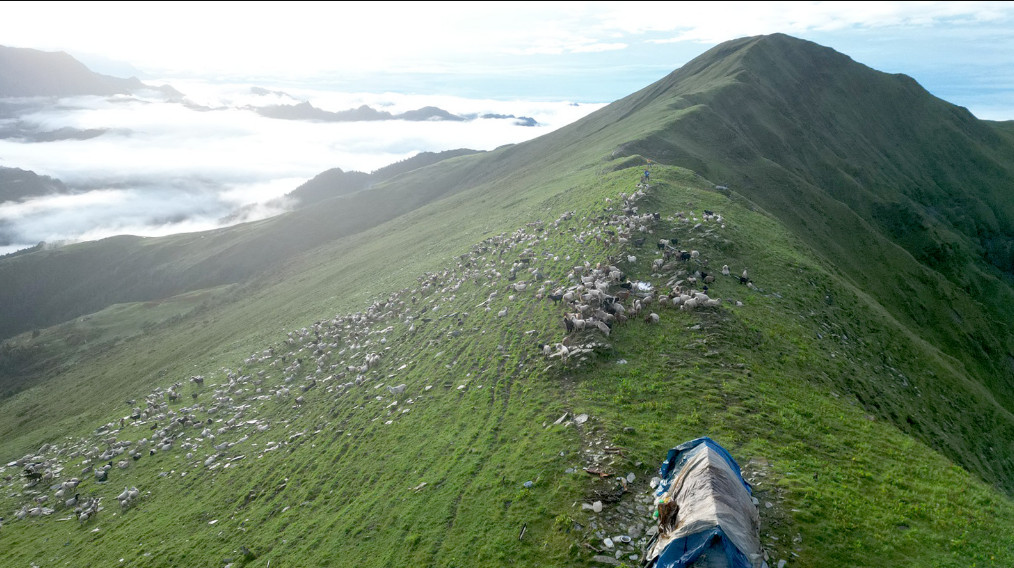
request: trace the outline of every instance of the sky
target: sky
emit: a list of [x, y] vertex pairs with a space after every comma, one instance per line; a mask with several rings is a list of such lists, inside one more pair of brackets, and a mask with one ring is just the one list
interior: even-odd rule
[[911, 75], [933, 94], [970, 109], [981, 118], [1014, 120], [1014, 2], [611, 2], [4, 2], [0, 22], [0, 45], [67, 51], [101, 73], [134, 69], [142, 79], [187, 77], [222, 80], [267, 82], [337, 90], [411, 92], [485, 98], [561, 99], [608, 103], [652, 83], [718, 43], [741, 37], [781, 32], [831, 47], [877, 70]]
[[[465, 148], [486, 150], [540, 136], [651, 84], [724, 40], [780, 32], [830, 47], [875, 70], [910, 75], [931, 93], [988, 120], [1014, 120], [1014, 2], [5, 2], [0, 5], [0, 45], [69, 53], [94, 71], [118, 77], [136, 76], [149, 85], [171, 84], [192, 102], [219, 109], [205, 113], [143, 95], [119, 100], [80, 96], [17, 118], [41, 131], [98, 128], [107, 132], [94, 139], [39, 143], [0, 139], [0, 166], [21, 168], [64, 181], [73, 193], [0, 204], [0, 255], [42, 242], [75, 242], [126, 233], [149, 236], [203, 230], [276, 214], [292, 206], [280, 197], [317, 174], [334, 167], [367, 172], [421, 152]], [[537, 127], [519, 126], [508, 120], [411, 123], [403, 121], [328, 124], [269, 119], [252, 112], [249, 107], [305, 102], [328, 111], [342, 111], [364, 104], [394, 113], [434, 105], [454, 113], [502, 113], [535, 118]], [[276, 91], [252, 94], [251, 85]]]

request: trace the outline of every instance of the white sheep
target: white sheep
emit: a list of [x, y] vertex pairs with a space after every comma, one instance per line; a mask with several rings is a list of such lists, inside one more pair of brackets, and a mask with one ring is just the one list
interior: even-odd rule
[[387, 389], [392, 395], [399, 395], [405, 392], [406, 388], [406, 384], [402, 384], [395, 386], [388, 386]]

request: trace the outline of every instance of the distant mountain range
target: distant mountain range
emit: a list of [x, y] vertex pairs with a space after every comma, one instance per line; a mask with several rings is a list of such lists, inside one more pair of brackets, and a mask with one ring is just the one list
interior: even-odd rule
[[[153, 87], [145, 84], [135, 77], [126, 79], [113, 77], [92, 72], [83, 64], [64, 52], [48, 52], [32, 49], [0, 46], [0, 97], [61, 97], [87, 95], [100, 96], [124, 95], [143, 89], [152, 89], [164, 93], [170, 101], [183, 102], [184, 95], [170, 86]], [[353, 109], [335, 112], [320, 109], [305, 101], [291, 105], [249, 106], [245, 107], [267, 118], [332, 122], [395, 120], [422, 121], [464, 121], [478, 119], [514, 119], [516, 124], [522, 126], [537, 126], [538, 122], [534, 118], [509, 114], [483, 114], [455, 115], [443, 109], [431, 106], [396, 114], [374, 109], [366, 105]], [[34, 134], [27, 129], [14, 126], [0, 130], [0, 138], [27, 137], [33, 141], [46, 141], [58, 139], [70, 139], [100, 135], [101, 131]], [[0, 118], [10, 117], [17, 106], [0, 104]], [[254, 86], [253, 94], [285, 94]], [[196, 110], [216, 110], [211, 107], [187, 104]]]
[[180, 94], [169, 86], [153, 87], [145, 84], [135, 77], [125, 79], [95, 73], [65, 52], [48, 52], [32, 49], [0, 46], [0, 97], [60, 97], [85, 95], [106, 96], [130, 93], [142, 89], [156, 89], [171, 95]]
[[0, 202], [18, 200], [27, 197], [33, 197], [51, 194], [65, 193], [69, 190], [61, 181], [47, 176], [41, 176], [31, 171], [14, 168], [0, 167]]
[[330, 122], [380, 121], [387, 120], [428, 121], [466, 121], [478, 118], [487, 119], [514, 119], [517, 126], [537, 126], [538, 122], [531, 117], [497, 114], [482, 114], [456, 115], [438, 107], [428, 106], [418, 109], [396, 114], [375, 109], [367, 105], [363, 105], [355, 109], [335, 112], [327, 111], [315, 107], [307, 101], [293, 105], [248, 106], [248, 109], [268, 118]]

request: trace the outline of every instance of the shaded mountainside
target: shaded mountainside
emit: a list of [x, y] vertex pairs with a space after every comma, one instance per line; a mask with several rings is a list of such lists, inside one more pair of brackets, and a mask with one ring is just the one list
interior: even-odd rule
[[408, 182], [377, 191], [361, 192], [331, 199], [317, 207], [301, 209], [288, 214], [253, 223], [213, 231], [156, 238], [121, 236], [6, 258], [0, 261], [0, 289], [5, 291], [0, 301], [0, 335], [7, 337], [24, 331], [46, 326], [100, 310], [115, 303], [156, 300], [195, 290], [246, 281], [264, 272], [284, 264], [293, 256], [338, 238], [357, 233], [409, 212], [430, 201], [462, 189], [482, 164], [458, 162], [457, 166], [419, 173]]
[[[138, 566], [218, 564], [600, 566], [603, 558], [637, 564], [652, 530], [651, 479], [669, 447], [704, 434], [717, 440], [739, 460], [759, 502], [762, 544], [772, 566], [1010, 566], [1014, 559], [1014, 419], [1012, 409], [1011, 287], [1003, 255], [1010, 236], [1011, 127], [983, 121], [928, 94], [907, 78], [879, 73], [815, 44], [776, 34], [724, 43], [661, 80], [571, 125], [527, 142], [440, 161], [275, 218], [224, 230], [155, 239], [124, 237], [0, 259], [5, 336], [40, 314], [56, 323], [6, 340], [1, 351], [0, 516], [6, 517], [0, 563], [126, 562]], [[83, 518], [56, 493], [73, 476], [80, 497], [106, 508]], [[355, 178], [335, 171], [319, 180], [322, 196]], [[635, 186], [650, 158], [649, 187]]]
[[21, 97], [95, 95], [104, 96], [127, 93], [146, 86], [136, 78], [127, 79], [112, 77], [92, 72], [84, 65], [66, 53], [60, 52], [47, 52], [31, 49], [0, 46], [0, 97]]

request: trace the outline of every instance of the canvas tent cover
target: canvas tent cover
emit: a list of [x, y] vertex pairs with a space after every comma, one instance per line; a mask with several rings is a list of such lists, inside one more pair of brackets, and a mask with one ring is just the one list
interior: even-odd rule
[[659, 515], [659, 528], [655, 540], [650, 544], [645, 557], [646, 565], [652, 568], [681, 568], [694, 565], [708, 555], [708, 566], [727, 566], [731, 568], [765, 568], [759, 540], [759, 515], [752, 499], [751, 489], [741, 475], [739, 466], [726, 450], [709, 438], [703, 436], [670, 450], [660, 469], [661, 482], [655, 492]]

